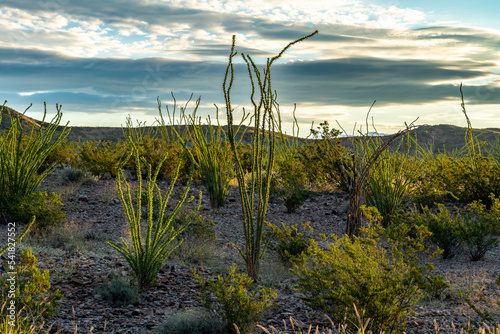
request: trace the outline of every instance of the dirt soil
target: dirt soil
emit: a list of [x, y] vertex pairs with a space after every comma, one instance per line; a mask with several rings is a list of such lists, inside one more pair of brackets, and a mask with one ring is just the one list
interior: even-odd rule
[[[42, 241], [31, 236], [22, 243], [21, 247], [32, 247], [41, 268], [50, 270], [52, 289], [59, 289], [64, 297], [58, 315], [46, 323], [52, 326], [51, 334], [59, 330], [64, 333], [89, 333], [150, 333], [171, 315], [184, 309], [200, 307], [197, 297], [199, 287], [193, 276], [192, 268], [210, 275], [224, 273], [229, 265], [236, 263], [241, 270], [245, 268], [235, 245], [243, 246], [244, 242], [238, 193], [235, 187], [227, 204], [217, 212], [211, 209], [207, 195], [203, 199], [201, 214], [208, 220], [213, 220], [218, 237], [213, 241], [202, 243], [188, 240], [168, 259], [157, 280], [157, 285], [147, 290], [139, 304], [116, 307], [98, 297], [98, 289], [113, 276], [130, 276], [130, 270], [125, 260], [105, 243], [106, 240], [119, 241], [120, 237], [128, 238], [128, 227], [118, 195], [114, 180], [101, 180], [89, 185], [62, 185], [57, 173], [52, 173], [42, 185], [42, 189], [61, 193], [67, 222]], [[451, 333], [452, 323], [458, 328], [472, 320], [480, 320], [460, 296], [468, 297], [481, 309], [499, 310], [495, 305], [500, 298], [500, 289], [495, 283], [495, 277], [500, 273], [500, 248], [487, 252], [484, 261], [470, 262], [466, 254], [460, 254], [451, 259], [444, 260], [439, 257], [432, 260], [436, 268], [436, 272], [452, 285], [440, 299], [423, 298], [415, 308], [416, 314], [408, 319], [406, 333], [436, 333], [435, 325], [439, 327], [439, 333]], [[283, 328], [283, 321], [292, 317], [306, 328], [310, 325], [325, 328], [330, 322], [320, 311], [308, 307], [303, 294], [294, 291], [294, 278], [273, 252], [268, 252], [263, 261], [261, 272], [262, 283], [277, 289], [278, 297], [271, 308], [265, 312], [261, 324], [265, 327]], [[266, 220], [274, 224], [300, 224], [309, 221], [316, 237], [318, 233], [344, 235], [348, 199], [344, 194], [324, 193], [313, 195], [303, 204], [296, 213], [288, 214], [279, 200], [271, 199]], [[195, 196], [204, 188], [194, 185], [189, 193]], [[491, 314], [500, 322], [500, 312], [496, 311]], [[163, 181], [160, 185], [164, 190], [169, 184]]]

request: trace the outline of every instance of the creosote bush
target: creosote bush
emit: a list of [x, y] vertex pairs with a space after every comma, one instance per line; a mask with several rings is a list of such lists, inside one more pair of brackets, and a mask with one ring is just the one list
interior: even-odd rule
[[[55, 315], [60, 301], [63, 297], [57, 289], [55, 292], [48, 292], [51, 286], [50, 282], [49, 271], [45, 270], [43, 274], [37, 266], [37, 259], [32, 253], [31, 248], [22, 252], [18, 266], [12, 266], [7, 262], [5, 267], [10, 268], [8, 272], [3, 273], [0, 277], [0, 295], [2, 302], [0, 316], [0, 323], [2, 327], [6, 327], [6, 322], [8, 322], [9, 306], [3, 303], [9, 301], [14, 300], [16, 310], [20, 310], [16, 317], [16, 327], [30, 327], [34, 322], [39, 324]], [[15, 284], [15, 298], [10, 298], [12, 277], [9, 272], [14, 272]]]
[[[353, 236], [352, 239], [346, 235], [341, 238], [333, 235], [327, 249], [322, 249], [317, 242], [311, 239], [307, 260], [293, 269], [299, 280], [297, 291], [305, 294], [310, 305], [320, 309], [330, 316], [336, 323], [345, 322], [350, 330], [356, 330], [357, 321], [353, 304], [367, 318], [371, 319], [367, 329], [374, 332], [401, 333], [405, 326], [405, 318], [412, 313], [412, 308], [422, 296], [418, 283], [420, 279], [432, 270], [432, 266], [420, 267], [416, 254], [425, 249], [418, 241], [428, 233], [424, 230], [420, 230], [416, 238], [411, 238], [405, 230], [396, 231], [397, 239], [390, 238], [391, 244], [390, 253], [380, 246], [381, 237], [386, 231], [376, 223], [362, 229], [363, 237]], [[376, 210], [363, 208], [365, 215], [373, 222], [378, 222], [382, 219]]]
[[308, 238], [312, 232], [312, 229], [309, 223], [305, 223], [299, 228], [296, 224], [289, 226], [283, 223], [279, 226], [266, 222], [266, 224], [271, 230], [271, 237], [277, 241], [270, 245], [270, 248], [276, 252], [280, 258], [280, 260], [286, 264], [291, 266], [302, 263], [305, 257], [302, 255], [307, 254], [309, 246], [309, 240]]
[[36, 216], [36, 221], [31, 231], [41, 234], [47, 233], [49, 229], [59, 226], [64, 223], [66, 217], [64, 211], [61, 210], [63, 205], [60, 200], [60, 196], [54, 193], [48, 193], [44, 191], [36, 191], [31, 196], [23, 198], [16, 202], [16, 206], [11, 209], [10, 218], [12, 221], [26, 223], [34, 216]]
[[[201, 273], [194, 271], [194, 275], [201, 287], [201, 291], [198, 299], [209, 313], [215, 311], [226, 323], [226, 331], [230, 333], [236, 333], [234, 324], [238, 326], [240, 333], [245, 334], [251, 333], [257, 322], [261, 319], [263, 311], [271, 305], [273, 301], [277, 296], [276, 291], [268, 288], [262, 288], [248, 293], [248, 287], [254, 282], [250, 277], [245, 274], [237, 274], [235, 263], [229, 269], [228, 275], [225, 277], [217, 276], [217, 281], [213, 281], [203, 278]], [[215, 294], [216, 302], [212, 302], [211, 293]]]

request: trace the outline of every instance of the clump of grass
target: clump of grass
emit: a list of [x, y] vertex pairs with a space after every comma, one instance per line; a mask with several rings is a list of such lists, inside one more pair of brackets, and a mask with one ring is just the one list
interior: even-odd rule
[[111, 303], [115, 306], [123, 306], [136, 304], [138, 300], [138, 290], [137, 285], [132, 282], [128, 279], [124, 277], [113, 277], [110, 281], [106, 283], [100, 288], [98, 292], [100, 297], [104, 300]]
[[165, 321], [162, 324], [153, 334], [226, 334], [226, 325], [222, 319], [216, 315], [200, 309], [187, 309], [189, 310], [182, 311], [170, 317]]

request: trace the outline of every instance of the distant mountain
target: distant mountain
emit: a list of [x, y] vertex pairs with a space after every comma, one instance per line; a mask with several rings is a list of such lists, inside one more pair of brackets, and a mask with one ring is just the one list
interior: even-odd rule
[[[410, 133], [412, 137], [417, 138], [418, 144], [423, 147], [427, 147], [435, 153], [448, 152], [459, 150], [465, 146], [465, 136], [467, 128], [450, 125], [443, 124], [439, 125], [422, 125], [411, 131]], [[124, 138], [123, 127], [70, 127], [71, 131], [67, 138], [68, 140], [72, 141], [103, 140], [116, 141]], [[500, 140], [500, 128], [489, 128], [485, 129], [473, 129], [473, 135], [486, 144], [486, 148], [497, 140]], [[20, 115], [20, 113], [6, 106], [2, 112], [2, 120], [0, 124], [0, 132], [10, 126], [10, 121], [9, 112], [13, 115]], [[39, 128], [42, 122], [21, 114], [21, 121], [22, 125], [26, 130], [32, 127]], [[242, 143], [250, 143], [253, 132], [253, 128], [247, 128]], [[384, 140], [390, 139], [391, 135], [383, 135], [379, 136]], [[350, 137], [343, 137], [342, 141], [347, 142]], [[301, 143], [306, 139], [300, 138]], [[222, 127], [227, 131], [227, 126]]]

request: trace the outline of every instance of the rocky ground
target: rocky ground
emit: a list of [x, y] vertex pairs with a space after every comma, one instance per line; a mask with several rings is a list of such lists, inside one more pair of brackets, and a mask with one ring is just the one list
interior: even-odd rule
[[[118, 196], [114, 180], [101, 180], [89, 185], [62, 185], [57, 174], [52, 174], [41, 187], [62, 194], [67, 223], [42, 240], [31, 237], [22, 243], [22, 247], [32, 247], [41, 268], [50, 269], [53, 289], [59, 289], [64, 296], [58, 315], [47, 323], [53, 327], [51, 332], [74, 333], [76, 327], [79, 333], [150, 333], [168, 317], [186, 308], [196, 308], [200, 305], [196, 297], [199, 287], [193, 276], [192, 269], [204, 271], [207, 275], [221, 273], [234, 261], [241, 268], [245, 267], [234, 245], [244, 245], [239, 200], [235, 188], [226, 206], [216, 212], [211, 209], [207, 197], [203, 199], [201, 214], [215, 223], [216, 240], [203, 243], [188, 241], [173, 254], [159, 275], [156, 286], [147, 291], [139, 304], [116, 307], [99, 298], [97, 290], [114, 275], [129, 277], [130, 271], [126, 262], [118, 253], [105, 244], [106, 240], [118, 241], [120, 237], [128, 237], [128, 228]], [[406, 333], [451, 333], [452, 323], [458, 328], [472, 320], [480, 320], [460, 296], [466, 296], [475, 302], [480, 309], [495, 309], [493, 305], [500, 299], [500, 289], [495, 283], [495, 278], [500, 271], [500, 248], [487, 253], [484, 261], [470, 262], [465, 254], [446, 260], [438, 258], [432, 260], [438, 274], [442, 275], [452, 285], [441, 299], [424, 298], [415, 308], [416, 314], [408, 319]], [[283, 328], [283, 321], [292, 317], [306, 327], [310, 325], [324, 327], [330, 323], [322, 313], [307, 306], [302, 294], [294, 291], [294, 278], [270, 251], [262, 262], [262, 283], [278, 290], [278, 297], [272, 307], [266, 311], [261, 324], [265, 327]], [[310, 222], [315, 234], [321, 233], [342, 235], [345, 229], [347, 201], [344, 194], [324, 193], [311, 196], [296, 213], [287, 214], [283, 205], [277, 200], [271, 200], [266, 220], [275, 224], [283, 222], [288, 224]], [[193, 185], [191, 192], [195, 196], [203, 187]], [[500, 320], [500, 312], [492, 314]]]

